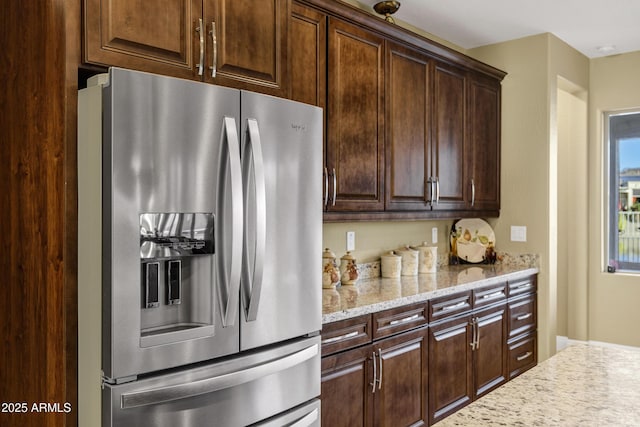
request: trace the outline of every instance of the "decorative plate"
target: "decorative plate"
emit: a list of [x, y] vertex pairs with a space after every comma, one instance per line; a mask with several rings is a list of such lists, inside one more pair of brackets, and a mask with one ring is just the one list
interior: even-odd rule
[[460, 261], [472, 263], [479, 263], [484, 262], [487, 255], [487, 248], [495, 248], [495, 235], [493, 230], [489, 224], [481, 219], [463, 219], [456, 222], [452, 227], [451, 244], [451, 250], [452, 254], [457, 256]]

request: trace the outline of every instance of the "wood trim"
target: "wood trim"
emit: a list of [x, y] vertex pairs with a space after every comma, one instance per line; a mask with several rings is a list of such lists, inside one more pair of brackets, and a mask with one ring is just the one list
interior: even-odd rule
[[[69, 205], [66, 197], [75, 190], [66, 186], [69, 173], [76, 166], [69, 163], [66, 141], [74, 133], [75, 125], [67, 112], [74, 99], [70, 99], [72, 77], [68, 75], [69, 65], [65, 56], [69, 45], [79, 42], [79, 34], [67, 34], [74, 26], [67, 20], [69, 12], [75, 14], [78, 6], [64, 0], [49, 0], [40, 2], [8, 2], [3, 10], [2, 23], [4, 46], [2, 66], [5, 77], [1, 104], [0, 127], [3, 133], [0, 155], [5, 163], [0, 170], [0, 192], [1, 196], [0, 231], [2, 236], [0, 264], [4, 278], [0, 293], [0, 322], [5, 352], [2, 358], [0, 392], [4, 402], [57, 403], [63, 408], [68, 399], [74, 399], [75, 356], [71, 354], [75, 347], [74, 322], [68, 314], [75, 311], [73, 295], [75, 283], [67, 283], [66, 278], [73, 277], [72, 257], [67, 257], [75, 246], [70, 247], [66, 214]], [[75, 412], [32, 412], [25, 414], [0, 413], [0, 426], [53, 426], [74, 425]], [[77, 76], [77, 63], [73, 76]]]
[[378, 212], [323, 212], [323, 223], [336, 222], [381, 221], [385, 220], [410, 220], [433, 219], [452, 219], [476, 217], [482, 218], [487, 217], [491, 218], [495, 217], [499, 217], [500, 210], [463, 210], [459, 211], [390, 211], [386, 212], [382, 211]]

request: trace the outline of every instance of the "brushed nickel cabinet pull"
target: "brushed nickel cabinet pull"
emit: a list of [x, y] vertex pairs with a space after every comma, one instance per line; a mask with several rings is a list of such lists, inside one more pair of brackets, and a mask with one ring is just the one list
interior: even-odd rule
[[517, 357], [516, 359], [517, 361], [521, 361], [526, 359], [530, 357], [533, 353], [529, 351], [522, 355]]
[[475, 204], [475, 192], [476, 194], [475, 185], [474, 179], [471, 179], [471, 189], [472, 193], [471, 204], [472, 208]]
[[325, 186], [324, 197], [324, 206], [326, 210], [326, 208], [328, 204], [329, 190], [329, 179], [328, 170], [326, 166], [324, 169]]
[[211, 77], [215, 79], [217, 72], [217, 41], [216, 26], [214, 20], [211, 23], [211, 29], [209, 33], [212, 39], [212, 46], [213, 50], [211, 70]]
[[409, 322], [413, 320], [415, 320], [419, 318], [419, 314], [414, 314], [414, 315], [401, 319], [398, 320], [394, 320], [389, 323], [389, 325], [396, 325], [402, 323]]
[[504, 293], [503, 291], [498, 291], [490, 294], [488, 294], [483, 296], [482, 299], [485, 299], [496, 298], [505, 294]]
[[472, 351], [475, 351], [476, 347], [476, 318], [473, 318], [471, 321], [472, 335], [472, 339], [470, 344]]
[[336, 204], [337, 190], [337, 176], [335, 168], [332, 168], [333, 176], [333, 193], [332, 206], [335, 206]]
[[455, 309], [461, 307], [463, 307], [466, 303], [465, 301], [461, 301], [461, 302], [447, 306], [442, 307], [441, 311], [447, 311]]
[[517, 317], [516, 320], [520, 321], [523, 320], [530, 318], [532, 315], [532, 313], [528, 313]]
[[373, 382], [369, 384], [372, 386], [372, 393], [375, 393], [377, 380], [377, 370], [376, 359], [376, 355], [375, 350], [373, 353], [372, 351], [373, 365]]
[[199, 52], [200, 56], [198, 66], [198, 75], [202, 76], [204, 71], [204, 44], [205, 42], [204, 37], [203, 20], [201, 17], [199, 20], [199, 25], [196, 30], [199, 34]]
[[325, 339], [320, 343], [325, 344], [333, 343], [335, 342], [352, 338], [358, 335], [358, 331], [354, 331], [343, 335]]
[[380, 390], [382, 386], [383, 374], [383, 360], [381, 352], [381, 351], [380, 347], [378, 350], [379, 364], [379, 370], [378, 389]]

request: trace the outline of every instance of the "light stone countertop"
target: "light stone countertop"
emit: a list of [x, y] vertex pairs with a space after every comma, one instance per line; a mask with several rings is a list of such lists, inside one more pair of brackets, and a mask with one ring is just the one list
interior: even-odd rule
[[538, 273], [538, 268], [519, 265], [468, 265], [441, 265], [436, 273], [426, 274], [420, 274], [416, 276], [403, 276], [398, 279], [391, 279], [378, 277], [358, 280], [357, 284], [339, 286], [335, 289], [323, 289], [322, 293], [323, 301], [323, 324], [341, 320], [413, 303], [424, 302], [433, 298], [496, 283], [520, 279]]
[[617, 426], [640, 426], [640, 348], [617, 348], [582, 343], [572, 345], [462, 409], [434, 425], [438, 427], [461, 426], [480, 426], [484, 427], [499, 426], [579, 426], [584, 427]]

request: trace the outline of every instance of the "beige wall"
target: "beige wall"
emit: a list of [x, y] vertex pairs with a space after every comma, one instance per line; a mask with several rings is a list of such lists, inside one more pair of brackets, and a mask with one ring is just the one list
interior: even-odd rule
[[[503, 84], [502, 105], [502, 174], [501, 215], [495, 224], [496, 240], [502, 242], [501, 249], [512, 252], [528, 252], [540, 254], [541, 266], [539, 277], [538, 313], [539, 327], [539, 359], [543, 360], [555, 353], [558, 322], [558, 286], [562, 287], [559, 295], [567, 295], [567, 263], [559, 267], [558, 252], [567, 250], [564, 244], [569, 238], [566, 228], [560, 226], [565, 220], [560, 213], [559, 195], [569, 191], [566, 187], [567, 156], [560, 156], [558, 133], [558, 77], [571, 82], [574, 87], [588, 87], [589, 75], [588, 59], [551, 34], [542, 34], [470, 50], [470, 55], [508, 72]], [[523, 243], [509, 241], [511, 225], [526, 225], [528, 241]], [[563, 325], [567, 323], [565, 319], [567, 296], [562, 305]], [[559, 270], [562, 284], [558, 282]], [[586, 212], [581, 215], [586, 219]]]
[[604, 261], [603, 214], [605, 195], [603, 171], [602, 112], [632, 108], [640, 108], [640, 87], [638, 70], [640, 70], [640, 52], [636, 52], [591, 60], [590, 72], [589, 137], [589, 214], [589, 267], [588, 271], [589, 285], [589, 336], [591, 340], [616, 343], [625, 345], [640, 346], [640, 335], [637, 330], [640, 320], [640, 311], [637, 306], [640, 301], [640, 277], [636, 275], [614, 274], [606, 273]]
[[328, 223], [323, 226], [323, 244], [332, 250], [339, 259], [346, 251], [346, 231], [352, 231], [356, 232], [356, 250], [352, 253], [358, 262], [370, 262], [378, 259], [382, 253], [399, 248], [406, 245], [417, 245], [425, 240], [432, 245], [431, 232], [433, 226], [438, 228], [438, 254], [448, 254], [448, 233], [453, 221], [414, 221], [378, 222]]

